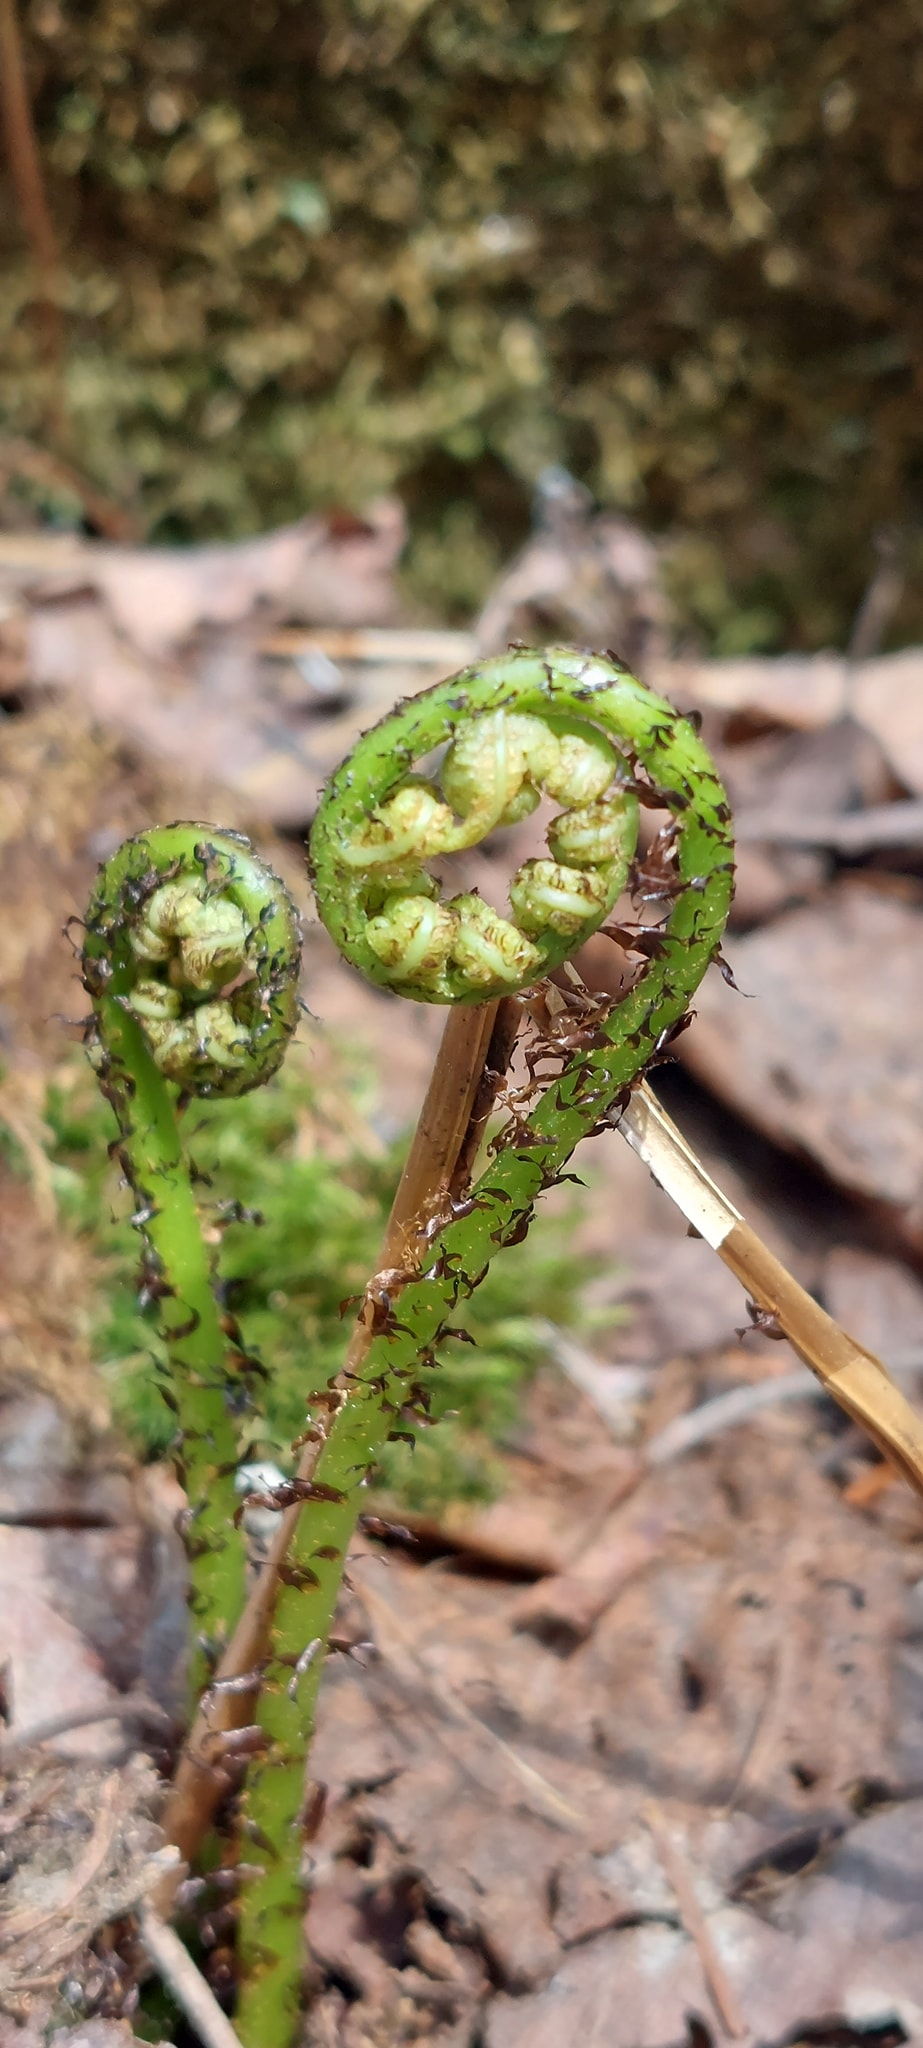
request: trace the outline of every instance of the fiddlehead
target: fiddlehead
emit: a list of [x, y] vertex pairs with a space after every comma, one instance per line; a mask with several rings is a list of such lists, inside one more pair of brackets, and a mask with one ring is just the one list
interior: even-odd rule
[[[278, 1509], [304, 1502], [276, 1612], [274, 1640], [258, 1713], [271, 1746], [248, 1774], [248, 1804], [268, 1868], [243, 1894], [241, 1930], [245, 1975], [237, 2027], [248, 2048], [289, 2037], [297, 2005], [299, 1880], [294, 1853], [303, 1793], [303, 1762], [327, 1635], [366, 1475], [399, 1417], [424, 1412], [438, 1345], [455, 1310], [480, 1282], [497, 1250], [525, 1234], [538, 1195], [558, 1178], [579, 1140], [605, 1125], [622, 1096], [685, 1013], [695, 988], [718, 950], [733, 888], [733, 846], [726, 795], [694, 726], [607, 657], [557, 649], [538, 654], [522, 650], [491, 660], [403, 704], [363, 738], [327, 786], [311, 836], [311, 859], [320, 916], [343, 952], [374, 981], [428, 1002], [476, 1001], [529, 984], [558, 964], [604, 921], [629, 872], [637, 796], [672, 812], [656, 891], [671, 903], [634, 988], [618, 1005], [600, 1005], [595, 1025], [528, 1113], [511, 1121], [469, 1198], [429, 1221], [403, 1272], [382, 1274], [366, 1295], [370, 1341], [354, 1374], [322, 1401], [311, 1432], [320, 1449], [307, 1473], [279, 1492]], [[513, 923], [470, 896], [443, 903], [423, 864], [532, 809], [543, 791], [566, 806], [549, 833], [549, 860], [528, 864], [510, 890]], [[420, 772], [434, 749], [449, 747], [438, 781]]]
[[[316, 820], [311, 845], [320, 911], [342, 951], [374, 981], [428, 1002], [480, 1001], [527, 987], [559, 964], [605, 920], [625, 884], [637, 840], [638, 808], [630, 756], [612, 741], [612, 721], [601, 704], [586, 702], [586, 688], [568, 688], [558, 660], [552, 684], [549, 663], [513, 654], [427, 692], [366, 737], [334, 779]], [[546, 832], [550, 857], [525, 861], [509, 885], [512, 919], [498, 913], [472, 892], [445, 901], [424, 862], [474, 847], [497, 827], [516, 823], [536, 809], [544, 794], [563, 807]], [[428, 751], [448, 743], [435, 777], [423, 778], [414, 766]]]
[[181, 824], [146, 832], [124, 843], [101, 870], [88, 915], [83, 960], [86, 984], [94, 1003], [94, 1024], [88, 1042], [91, 1059], [104, 1070], [112, 1055], [106, 1023], [118, 1021], [105, 1006], [110, 1003], [139, 1022], [158, 1071], [192, 1095], [239, 1095], [267, 1081], [280, 1064], [297, 1019], [298, 935], [294, 908], [281, 881], [257, 858], [244, 836], [195, 824]]
[[297, 1020], [300, 938], [295, 912], [285, 889], [242, 837], [192, 823], [145, 832], [123, 844], [101, 870], [87, 916], [83, 952], [84, 981], [93, 1006], [87, 1029], [87, 1053], [119, 1123], [118, 1156], [136, 1199], [135, 1222], [146, 1238], [144, 1277], [148, 1297], [160, 1300], [168, 1365], [163, 1395], [178, 1417], [181, 1467], [189, 1502], [187, 1536], [196, 1627], [207, 1639], [223, 1640], [237, 1618], [244, 1586], [244, 1546], [233, 1524], [239, 1425], [249, 1401], [249, 1361], [215, 1297], [210, 1256], [203, 1241], [189, 1164], [184, 1158], [176, 1110], [186, 1096], [239, 1095], [269, 1078], [279, 1065]]

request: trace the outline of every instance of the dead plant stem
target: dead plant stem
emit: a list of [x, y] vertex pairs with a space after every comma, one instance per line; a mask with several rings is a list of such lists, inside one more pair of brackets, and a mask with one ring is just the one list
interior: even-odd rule
[[917, 1492], [923, 1496], [923, 1423], [880, 1361], [846, 1333], [794, 1279], [717, 1186], [645, 1082], [640, 1084], [618, 1123], [619, 1130], [696, 1230], [740, 1280], [757, 1310], [769, 1319], [774, 1330], [785, 1336], [828, 1393], [860, 1427], [866, 1431]]

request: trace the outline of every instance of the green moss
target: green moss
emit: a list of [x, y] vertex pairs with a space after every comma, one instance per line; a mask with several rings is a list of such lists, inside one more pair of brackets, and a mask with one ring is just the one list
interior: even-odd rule
[[[908, 642], [923, 632], [918, 509], [922, 421], [914, 372], [923, 344], [917, 250], [923, 131], [907, 100], [919, 63], [919, 11], [913, 0], [555, 0], [340, 0], [236, 9], [232, 38], [217, 0], [83, 0], [77, 8], [20, 8], [49, 201], [62, 247], [69, 455], [139, 512], [154, 540], [238, 534], [396, 487], [412, 509], [407, 581], [418, 602], [454, 611], [478, 601], [496, 560], [521, 540], [530, 489], [544, 463], [564, 460], [598, 495], [658, 533], [704, 539], [722, 560], [727, 589], [678, 577], [679, 621], [725, 650], [844, 642], [884, 524], [907, 533], [907, 591], [893, 631]], [[57, 396], [37, 342], [36, 283], [10, 186], [0, 236], [0, 420], [7, 434], [45, 435]], [[426, 479], [451, 462], [475, 527], [456, 530]]]

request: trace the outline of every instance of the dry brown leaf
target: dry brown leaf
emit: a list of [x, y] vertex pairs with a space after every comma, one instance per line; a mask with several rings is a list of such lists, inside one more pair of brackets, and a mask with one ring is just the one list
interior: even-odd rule
[[789, 655], [771, 659], [754, 658], [672, 665], [672, 680], [665, 669], [655, 685], [683, 702], [730, 713], [746, 713], [806, 732], [827, 726], [842, 715], [845, 707], [847, 667], [844, 657], [827, 654], [804, 656]]
[[780, 1144], [807, 1153], [839, 1184], [856, 1194], [894, 1206], [901, 1229], [916, 1243], [923, 1232], [923, 1079], [917, 1021], [923, 1009], [923, 908], [891, 887], [847, 883], [830, 891], [821, 899], [735, 941], [732, 960], [736, 980], [751, 1000], [740, 1000], [716, 978], [707, 978], [696, 995], [697, 1020], [681, 1047], [684, 1061], [719, 1097]]
[[879, 742], [898, 780], [912, 793], [923, 796], [923, 652], [919, 649], [908, 649], [861, 665], [851, 682], [851, 709]]
[[346, 626], [390, 622], [397, 611], [392, 577], [404, 542], [404, 520], [400, 502], [386, 498], [368, 508], [365, 518], [332, 523], [316, 516], [242, 542], [177, 549], [131, 548], [74, 540], [44, 553], [34, 543], [11, 547], [8, 535], [0, 542], [0, 576], [7, 593], [26, 589], [33, 604], [56, 601], [89, 589], [100, 596], [116, 629], [142, 654], [161, 661], [189, 641], [201, 627], [238, 624], [262, 608], [292, 621]]
[[[800, 2027], [841, 2024], [864, 2030], [898, 2022], [908, 2040], [918, 2040], [923, 2026], [923, 1953], [920, 1896], [919, 1807], [913, 1803], [856, 1824], [834, 1850], [819, 1873], [787, 1887], [769, 1920], [747, 1908], [723, 1903], [707, 1880], [700, 1885], [707, 1930], [727, 1983], [742, 2014], [748, 2042], [796, 2038]], [[689, 2014], [716, 2030], [716, 2015], [695, 1944], [681, 1928], [652, 1924], [606, 1934], [570, 1953], [545, 1990], [526, 1998], [497, 1997], [487, 2010], [486, 2048], [560, 2048], [563, 2041], [579, 2042], [582, 2048], [660, 2048], [686, 2040]]]
[[742, 745], [719, 745], [720, 768], [735, 815], [735, 831], [752, 842], [760, 830], [771, 830], [773, 819], [810, 821], [838, 816], [883, 803], [894, 793], [892, 777], [881, 746], [871, 732], [851, 718], [844, 717], [813, 731], [772, 732]]
[[[4, 1612], [0, 1631], [0, 1658], [7, 1666], [14, 1713], [12, 1732], [31, 1725], [47, 1714], [51, 1700], [78, 1713], [84, 1708], [104, 1707], [115, 1700], [117, 1694], [104, 1675], [100, 1658], [83, 1638], [78, 1628], [55, 1608], [46, 1571], [45, 1545], [41, 1531], [3, 1529], [0, 1533], [0, 1598]], [[114, 1723], [102, 1722], [58, 1737], [56, 1750], [60, 1755], [109, 1758], [124, 1751], [124, 1734]]]
[[[752, 1985], [790, 1951], [780, 1931], [764, 1942], [756, 1910], [722, 1899], [740, 1869], [806, 1831], [824, 1840], [852, 1822], [848, 1789], [860, 1779], [899, 1778], [908, 1765], [919, 1703], [897, 1693], [896, 1670], [904, 1608], [903, 1564], [893, 1542], [855, 1516], [818, 1472], [801, 1423], [777, 1414], [699, 1452], [676, 1471], [647, 1479], [621, 1513], [626, 1550], [660, 1532], [661, 1552], [617, 1589], [591, 1637], [566, 1657], [514, 1629], [522, 1593], [496, 1579], [470, 1580], [444, 1567], [422, 1570], [391, 1552], [387, 1571], [369, 1559], [354, 1578], [358, 1595], [371, 1572], [425, 1660], [426, 1674], [393, 1667], [386, 1639], [382, 1664], [334, 1666], [321, 1702], [314, 1766], [332, 1788], [328, 1816], [316, 1847], [318, 1880], [356, 1834], [378, 1846], [362, 1868], [364, 1922], [374, 1940], [377, 1867], [382, 1868], [383, 1908], [402, 1869], [453, 1936], [483, 1949], [507, 1995], [487, 2007], [498, 2042], [560, 2044], [563, 2007], [542, 1988], [552, 1973], [563, 1994], [597, 1997], [598, 1979], [583, 1980], [583, 1963], [602, 1927], [676, 1910], [643, 1820], [644, 1801], [653, 1794], [684, 1825], [716, 1944], [735, 1985], [734, 1954], [753, 1955]], [[662, 2044], [684, 2036], [668, 2029], [682, 1996], [708, 2017], [696, 1955], [679, 1932], [629, 1929], [613, 1953], [626, 1970], [626, 2041]], [[495, 1775], [493, 1758], [473, 1751], [430, 1683], [431, 1675], [588, 1817], [582, 1843], [526, 1804], [510, 1774]], [[663, 1969], [671, 2003], [638, 2006], [648, 1965]], [[574, 2040], [591, 2039], [592, 2007], [576, 2004]], [[573, 1951], [576, 1975], [561, 1954], [561, 1942], [589, 1943]], [[792, 2019], [818, 2014], [810, 2000]], [[602, 1984], [612, 1984], [608, 1950]]]
[[85, 598], [35, 609], [30, 622], [30, 671], [34, 685], [79, 694], [84, 711], [104, 728], [128, 740], [141, 755], [164, 760], [232, 788], [257, 816], [279, 823], [301, 824], [312, 815], [323, 770], [307, 734], [287, 725], [277, 708], [260, 696], [260, 665], [253, 649], [240, 645], [235, 684], [239, 683], [240, 659], [244, 662], [249, 687], [229, 689], [223, 697], [201, 687], [195, 667], [170, 666], [122, 638], [98, 602]]
[[297, 672], [260, 656], [259, 642], [271, 619], [322, 620], [346, 627], [395, 617], [394, 569], [403, 541], [402, 513], [385, 500], [366, 517], [334, 526], [316, 518], [235, 546], [166, 550], [79, 545], [42, 575], [32, 562], [0, 564], [0, 580], [18, 609], [17, 630], [25, 636], [26, 686], [76, 695], [88, 715], [148, 756], [160, 757], [239, 792], [258, 817], [299, 828], [312, 816], [319, 786], [368, 716], [359, 706], [347, 720], [310, 717], [312, 694]]

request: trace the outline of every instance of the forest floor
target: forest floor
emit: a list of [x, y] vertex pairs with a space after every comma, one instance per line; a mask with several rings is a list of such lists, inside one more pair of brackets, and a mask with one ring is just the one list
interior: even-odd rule
[[[673, 2048], [674, 2043], [923, 2042], [923, 1516], [918, 1502], [804, 1372], [749, 1321], [740, 1289], [613, 1132], [577, 1160], [589, 1187], [575, 1243], [594, 1258], [592, 1341], [558, 1329], [501, 1447], [505, 1487], [489, 1506], [452, 1504], [381, 1541], [359, 1539], [322, 1700], [312, 1768], [328, 1799], [313, 1849], [305, 2048]], [[463, 635], [432, 645], [394, 621], [392, 536], [374, 524], [345, 533], [312, 522], [244, 548], [167, 555], [0, 534], [0, 833], [6, 906], [0, 941], [0, 1116], [17, 1154], [0, 1150], [0, 1650], [9, 1692], [0, 1830], [10, 1905], [0, 1949], [1, 2048], [33, 2048], [64, 2017], [58, 1987], [83, 1982], [82, 2043], [124, 2035], [126, 1954], [97, 1930], [126, 1916], [157, 1870], [155, 1764], [166, 1756], [184, 1620], [174, 1481], [163, 1468], [140, 1468], [112, 1430], [92, 1348], [87, 1249], [61, 1218], [41, 1128], [47, 1085], [70, 1054], [84, 1001], [62, 925], [83, 910], [96, 864], [129, 832], [180, 815], [248, 829], [284, 871], [306, 915], [307, 1038], [331, 1075], [344, 1040], [362, 1048], [369, 1116], [409, 1126], [424, 1088], [441, 1018], [369, 991], [337, 960], [311, 914], [298, 844], [320, 778], [392, 698], [462, 664]], [[655, 1085], [715, 1179], [799, 1280], [919, 1398], [923, 1384], [923, 732], [917, 656], [706, 664], [661, 655], [652, 681], [701, 708], [739, 821], [741, 877], [727, 953], [742, 995], [709, 976], [677, 1063]], [[150, 1711], [18, 1745], [48, 1715], [101, 1712], [144, 1695]], [[228, 1981], [228, 1914], [212, 1901], [204, 1939], [214, 1982]], [[732, 1428], [707, 1405], [732, 1388], [755, 1390], [751, 1411]]]

